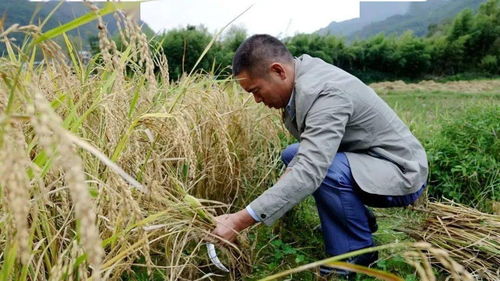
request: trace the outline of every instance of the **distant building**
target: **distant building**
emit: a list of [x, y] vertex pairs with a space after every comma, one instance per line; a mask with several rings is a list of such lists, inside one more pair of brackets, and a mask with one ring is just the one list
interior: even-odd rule
[[88, 51], [78, 51], [78, 56], [82, 62], [84, 64], [88, 64], [88, 63], [90, 60], [92, 56], [90, 52]]

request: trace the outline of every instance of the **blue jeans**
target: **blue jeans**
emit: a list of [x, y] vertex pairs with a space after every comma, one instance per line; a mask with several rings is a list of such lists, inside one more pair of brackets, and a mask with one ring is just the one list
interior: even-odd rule
[[[363, 248], [369, 247], [373, 245], [372, 234], [369, 227], [368, 220], [368, 210], [365, 205], [382, 208], [407, 206], [415, 201], [422, 193], [425, 186], [415, 193], [402, 196], [389, 196], [370, 194], [363, 191], [357, 185], [353, 178], [348, 160], [345, 153], [338, 152], [327, 172], [326, 176], [319, 188], [313, 193], [316, 203], [320, 219], [326, 251], [330, 255], [337, 255]], [[298, 151], [299, 144], [295, 143], [287, 147], [282, 153], [282, 160], [287, 166]]]

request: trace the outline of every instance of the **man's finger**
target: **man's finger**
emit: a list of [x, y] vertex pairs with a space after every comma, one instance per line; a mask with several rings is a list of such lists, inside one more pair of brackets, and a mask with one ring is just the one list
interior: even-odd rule
[[210, 243], [217, 245], [226, 246], [232, 242], [216, 234], [212, 233], [211, 233], [205, 237], [204, 236], [204, 240]]
[[215, 217], [215, 221], [218, 223], [222, 222], [229, 219], [230, 216], [226, 214], [227, 215], [223, 215]]
[[203, 239], [203, 241], [205, 241], [209, 243], [216, 244], [218, 244], [220, 241], [220, 239], [214, 238], [216, 237], [210, 235], [206, 235]]

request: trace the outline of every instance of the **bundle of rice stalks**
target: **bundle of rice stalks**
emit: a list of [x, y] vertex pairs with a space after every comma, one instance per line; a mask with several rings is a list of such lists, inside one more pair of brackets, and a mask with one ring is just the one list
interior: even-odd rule
[[483, 213], [475, 209], [454, 203], [439, 203], [433, 202], [424, 207], [418, 208], [421, 212], [426, 214], [427, 217], [421, 225], [411, 226], [403, 231], [417, 239], [426, 241], [436, 247], [446, 250], [450, 256], [461, 263], [473, 274], [478, 278], [483, 278], [487, 280], [497, 280], [500, 275], [500, 216]]
[[[0, 33], [0, 39], [7, 45], [8, 55], [0, 59], [0, 244], [0, 280], [106, 280], [137, 279], [137, 273], [144, 267], [149, 277], [156, 276], [163, 280], [192, 280], [221, 274], [211, 263], [203, 246], [213, 227], [213, 216], [227, 212], [231, 203], [245, 204], [240, 195], [274, 180], [279, 146], [278, 134], [282, 129], [276, 115], [261, 107], [257, 107], [230, 81], [218, 81], [209, 76], [193, 75], [173, 84], [169, 82], [164, 55], [150, 53], [146, 38], [126, 16], [118, 13], [117, 18], [122, 21], [122, 40], [126, 40], [126, 50], [120, 51], [107, 37], [105, 25], [99, 18], [98, 9], [91, 5], [93, 16], [99, 19], [101, 52], [88, 66], [81, 63], [71, 42], [65, 36], [69, 57], [35, 27], [14, 27]], [[233, 280], [248, 268], [246, 257], [239, 248], [233, 245], [224, 250], [223, 261], [232, 271], [221, 279]], [[25, 32], [31, 39], [18, 47], [10, 42], [9, 32]], [[45, 63], [36, 67], [34, 61], [42, 49]], [[161, 69], [157, 74], [152, 71], [154, 67]]]

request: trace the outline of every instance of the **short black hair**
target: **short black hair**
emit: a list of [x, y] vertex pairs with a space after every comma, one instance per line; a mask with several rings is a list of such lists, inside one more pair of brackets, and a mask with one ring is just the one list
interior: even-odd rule
[[284, 63], [293, 63], [293, 56], [283, 43], [275, 37], [265, 34], [258, 34], [250, 37], [241, 44], [236, 51], [232, 63], [232, 73], [234, 77], [245, 71], [249, 71], [252, 75], [257, 74], [261, 76], [267, 73], [265, 66], [272, 61]]

